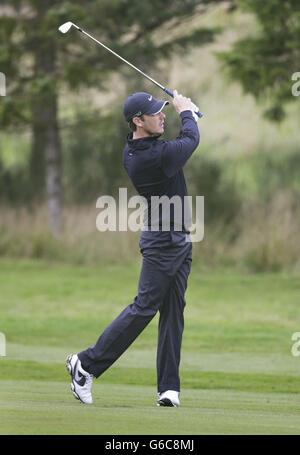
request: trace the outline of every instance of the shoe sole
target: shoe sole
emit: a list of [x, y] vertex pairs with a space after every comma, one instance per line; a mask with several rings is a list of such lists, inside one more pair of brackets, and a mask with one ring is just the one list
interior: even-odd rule
[[157, 402], [157, 406], [168, 407], [177, 407], [177, 405], [173, 404], [173, 402], [169, 399], [167, 398], [163, 398], [165, 399], [162, 399]]
[[73, 355], [74, 354], [71, 354], [67, 356], [66, 363], [66, 368], [71, 377], [72, 381], [70, 385], [71, 390], [74, 396], [80, 403], [85, 404], [80, 398], [78, 394], [76, 393], [75, 386], [73, 382], [73, 370], [71, 362]]
[[70, 385], [71, 390], [74, 396], [80, 403], [85, 404], [80, 398], [76, 392], [75, 389], [75, 387], [72, 380], [72, 383]]
[[66, 361], [66, 368], [72, 379], [73, 382], [73, 380], [74, 373], [71, 361], [73, 356], [73, 354], [71, 354], [67, 356]]

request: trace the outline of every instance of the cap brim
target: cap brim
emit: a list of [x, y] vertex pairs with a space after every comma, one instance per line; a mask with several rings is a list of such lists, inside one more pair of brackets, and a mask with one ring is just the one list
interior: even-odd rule
[[153, 106], [152, 107], [151, 111], [145, 112], [146, 115], [153, 115], [157, 114], [162, 111], [162, 110], [165, 106], [169, 104], [169, 101], [159, 101]]

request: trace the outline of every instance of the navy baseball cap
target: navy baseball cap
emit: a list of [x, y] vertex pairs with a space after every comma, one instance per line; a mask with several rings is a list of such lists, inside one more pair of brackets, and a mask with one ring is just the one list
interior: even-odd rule
[[123, 111], [125, 118], [128, 123], [132, 118], [136, 116], [140, 116], [144, 114], [151, 115], [158, 113], [162, 110], [165, 105], [169, 104], [169, 101], [158, 100], [150, 94], [145, 92], [138, 92], [133, 94], [128, 97], [124, 104]]

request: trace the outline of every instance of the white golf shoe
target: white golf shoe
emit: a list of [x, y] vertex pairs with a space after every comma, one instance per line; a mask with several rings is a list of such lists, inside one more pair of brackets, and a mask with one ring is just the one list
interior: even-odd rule
[[173, 407], [177, 407], [180, 405], [179, 396], [179, 392], [171, 390], [166, 391], [158, 394], [158, 397], [157, 406]]
[[71, 389], [76, 399], [85, 404], [92, 404], [93, 402], [91, 393], [91, 389], [93, 380], [93, 375], [87, 372], [82, 368], [80, 360], [76, 354], [71, 354], [67, 356], [66, 362], [66, 366], [67, 370], [71, 376], [72, 380], [71, 385]]

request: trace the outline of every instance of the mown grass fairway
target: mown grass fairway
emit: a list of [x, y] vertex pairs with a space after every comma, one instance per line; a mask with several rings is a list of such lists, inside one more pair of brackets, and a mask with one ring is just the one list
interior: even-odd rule
[[201, 434], [300, 434], [300, 357], [291, 356], [292, 334], [300, 331], [300, 277], [287, 274], [246, 275], [223, 271], [204, 271], [195, 263], [189, 278], [181, 368], [181, 407], [177, 409], [159, 408], [155, 406], [156, 390], [155, 353], [157, 337], [157, 316], [123, 356], [100, 378], [94, 382], [93, 390], [94, 406], [84, 406], [75, 401], [69, 389], [69, 378], [64, 365], [66, 354], [81, 350], [94, 343], [102, 330], [132, 300], [136, 293], [140, 264], [123, 265], [104, 265], [100, 267], [79, 267], [34, 261], [0, 260], [0, 306], [1, 310], [0, 329], [7, 337], [6, 357], [0, 357], [0, 434], [105, 434], [109, 435], [148, 434], [196, 435]]

